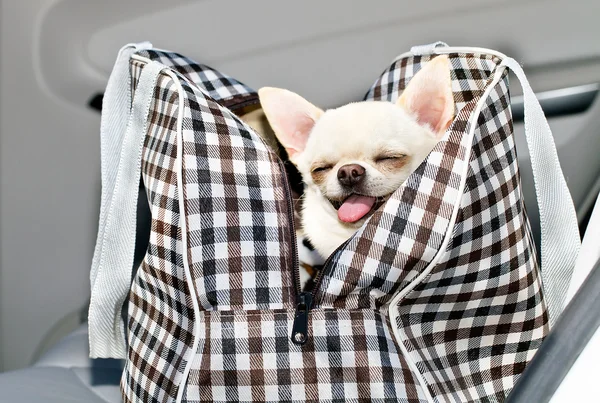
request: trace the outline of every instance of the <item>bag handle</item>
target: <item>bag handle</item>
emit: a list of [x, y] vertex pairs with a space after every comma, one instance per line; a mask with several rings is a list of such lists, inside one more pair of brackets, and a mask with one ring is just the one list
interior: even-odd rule
[[121, 310], [130, 286], [136, 235], [136, 210], [139, 187], [143, 146], [156, 82], [161, 71], [166, 67], [156, 61], [146, 64], [141, 74], [131, 103], [131, 80], [129, 68], [129, 59], [132, 54], [151, 45], [144, 43], [137, 45], [128, 45], [121, 49], [108, 83], [103, 103], [101, 126], [101, 160], [102, 192], [98, 235], [90, 274], [91, 294], [88, 323], [89, 328], [90, 358], [125, 358], [126, 353], [124, 324], [121, 318]]
[[523, 89], [525, 134], [530, 156], [537, 200], [539, 208], [541, 235], [541, 273], [543, 289], [549, 317], [549, 325], [553, 326], [565, 306], [565, 298], [581, 244], [578, 223], [573, 202], [562, 171], [551, 131], [542, 109], [518, 62], [511, 58], [504, 58], [498, 67], [507, 67], [515, 74]]

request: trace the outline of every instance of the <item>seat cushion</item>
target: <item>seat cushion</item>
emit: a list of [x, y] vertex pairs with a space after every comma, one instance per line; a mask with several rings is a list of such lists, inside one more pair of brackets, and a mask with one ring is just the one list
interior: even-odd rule
[[47, 352], [30, 368], [0, 374], [0, 403], [27, 402], [61, 403], [65, 402], [116, 403], [122, 401], [119, 386], [123, 365], [122, 361], [111, 359], [89, 359], [87, 323], [61, 340]]
[[120, 372], [106, 369], [102, 370], [94, 369], [92, 374], [92, 369], [71, 369], [56, 367], [33, 367], [25, 369], [0, 374], [0, 403], [57, 403], [76, 402], [99, 403], [115, 403], [122, 402], [118, 385]]
[[38, 367], [45, 366], [43, 367], [54, 366], [68, 368], [112, 368], [121, 373], [123, 366], [123, 361], [114, 359], [89, 359], [89, 352], [87, 323], [81, 326], [58, 342], [38, 359], [34, 366]]

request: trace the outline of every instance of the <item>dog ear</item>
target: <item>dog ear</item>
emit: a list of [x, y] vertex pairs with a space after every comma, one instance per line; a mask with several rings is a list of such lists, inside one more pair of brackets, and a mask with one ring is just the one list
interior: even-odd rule
[[450, 64], [448, 56], [442, 55], [436, 57], [428, 63], [411, 79], [406, 88], [398, 100], [396, 104], [402, 107], [410, 114], [416, 117], [419, 123], [430, 127], [438, 139], [442, 137], [454, 118], [454, 104], [453, 95], [451, 87]]
[[258, 92], [261, 105], [268, 120], [279, 141], [285, 148], [291, 160], [293, 160], [295, 155], [303, 151], [311, 131], [317, 121], [323, 113], [323, 111], [293, 92], [279, 88], [263, 87]]

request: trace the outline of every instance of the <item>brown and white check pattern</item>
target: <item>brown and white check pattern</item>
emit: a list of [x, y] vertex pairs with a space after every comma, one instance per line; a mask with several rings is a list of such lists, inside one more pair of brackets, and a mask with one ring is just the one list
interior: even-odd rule
[[539, 346], [548, 330], [546, 312], [541, 293], [541, 285], [532, 238], [524, 208], [513, 136], [506, 78], [495, 86], [479, 116], [466, 185], [452, 239], [446, 251], [427, 279], [419, 285], [400, 303], [398, 325], [406, 336], [404, 343], [418, 367], [422, 370], [433, 394], [446, 401], [502, 401]]
[[[256, 94], [238, 82], [174, 53], [150, 50], [138, 54], [172, 67], [183, 90], [184, 105], [179, 105], [174, 81], [164, 75], [157, 85], [143, 159], [143, 177], [152, 210], [152, 232], [146, 258], [132, 285], [129, 314], [129, 356], [121, 384], [125, 401], [172, 402], [179, 391], [186, 402], [263, 402], [280, 401], [423, 402], [427, 400], [418, 378], [423, 378], [429, 393], [438, 401], [502, 401], [548, 331], [532, 241], [521, 199], [506, 81], [498, 83], [478, 117], [472, 113], [494, 74], [498, 59], [490, 55], [450, 54], [457, 116], [445, 138], [384, 206], [333, 256], [332, 270], [325, 274], [309, 318], [309, 341], [301, 348], [290, 341], [295, 301], [293, 234], [288, 192], [283, 165], [255, 133], [230, 111], [231, 105], [241, 105]], [[431, 57], [409, 56], [396, 60], [367, 94], [367, 99], [395, 100], [408, 81]], [[389, 301], [418, 277], [436, 258], [437, 262], [429, 275], [400, 301], [396, 324], [388, 316]], [[183, 108], [182, 132], [183, 166], [176, 166], [177, 142], [177, 110]], [[188, 288], [183, 267], [184, 253], [191, 270], [192, 293]], [[185, 213], [179, 215], [178, 193], [183, 185]], [[144, 63], [132, 62], [133, 85]], [[454, 201], [460, 200], [459, 215], [451, 228]], [[182, 245], [180, 219], [185, 219], [187, 245]], [[453, 235], [448, 246], [440, 251], [448, 230]], [[461, 189], [461, 176], [468, 164], [466, 187]], [[182, 168], [183, 183], [177, 183], [176, 172]], [[475, 123], [474, 142], [466, 135]], [[398, 327], [403, 340], [395, 340], [394, 327]], [[192, 297], [198, 302], [200, 312], [193, 312]], [[420, 374], [410, 371], [409, 360]], [[399, 343], [409, 352], [403, 356]], [[194, 322], [201, 331], [194, 335]], [[182, 380], [185, 367], [190, 373]]]
[[[490, 56], [451, 54], [450, 59], [453, 69], [451, 73], [453, 93], [458, 112], [446, 136], [433, 150], [426, 160], [348, 242], [346, 246], [337, 252], [335, 270], [325, 277], [317, 300], [324, 307], [355, 309], [378, 309], [390, 301], [393, 296], [418, 276], [437, 254], [449, 226], [453, 208], [458, 196], [467, 150], [471, 148], [467, 134], [470, 128], [473, 111], [494, 70], [498, 60]], [[410, 78], [420, 70], [421, 64], [432, 58], [423, 56], [414, 56], [398, 59], [383, 74], [367, 94], [366, 99], [395, 101]]]
[[[489, 76], [499, 62], [497, 57], [487, 54], [461, 54], [455, 53], [449, 55], [451, 66], [452, 89], [457, 112], [462, 110], [465, 105], [475, 99], [479, 98], [483, 93], [487, 85]], [[409, 80], [433, 57], [430, 55], [400, 57], [393, 62], [389, 68], [385, 70], [365, 96], [365, 100], [380, 100], [395, 101], [400, 91], [404, 90]]]
[[205, 334], [193, 360], [186, 395], [186, 401], [325, 401], [335, 401], [341, 398], [378, 398], [399, 401], [419, 401], [422, 396], [406, 364], [398, 352], [385, 317], [374, 311], [313, 311], [311, 343], [301, 348], [290, 341], [295, 299], [292, 274], [291, 227], [282, 168], [255, 133], [241, 123], [233, 114], [190, 86], [185, 89], [191, 113], [190, 130], [184, 129], [184, 180], [189, 237], [192, 241], [188, 245], [198, 297], [203, 311], [203, 323]]
[[236, 311], [206, 311], [203, 318], [204, 330], [203, 341], [195, 356], [184, 400], [190, 402], [274, 402], [278, 401], [299, 402], [382, 401], [405, 402], [426, 402], [390, 332], [390, 327], [385, 317], [372, 310], [315, 310], [311, 316], [312, 335], [307, 344], [301, 347], [289, 342], [294, 313], [290, 310]]
[[164, 64], [180, 74], [188, 81], [194, 84], [203, 91], [211, 98], [218, 101], [222, 105], [232, 110], [236, 110], [250, 104], [254, 104], [258, 102], [258, 97], [256, 92], [237, 80], [206, 65], [200, 64], [178, 53], [155, 49], [148, 49], [136, 53], [140, 56]]
[[183, 118], [183, 179], [188, 239], [188, 256], [201, 310], [258, 310], [281, 309], [293, 305], [295, 294], [292, 277], [294, 262], [291, 250], [293, 233], [288, 208], [285, 174], [277, 157], [269, 150], [260, 137], [228, 110], [193, 86], [182, 82], [186, 105]]
[[[444, 202], [448, 192], [455, 197], [453, 181], [438, 180], [455, 175], [457, 160], [448, 165], [449, 150], [471, 148], [466, 184], [450, 242], [427, 277], [399, 303], [397, 324], [405, 346], [428, 386], [431, 395], [442, 401], [502, 401], [510, 390], [539, 346], [548, 330], [535, 251], [521, 193], [506, 76], [493, 88], [477, 118], [473, 143], [464, 145], [469, 129], [469, 117], [487, 85], [469, 82], [474, 77], [491, 78], [493, 64], [482, 70], [480, 61], [495, 59], [471, 55], [451, 54], [454, 97], [458, 107], [463, 103], [446, 141], [442, 141], [430, 155], [426, 164], [446, 168], [442, 175], [431, 166], [422, 166], [394, 197], [409, 203], [391, 212], [389, 220], [400, 222], [402, 229], [389, 236], [375, 248], [371, 244], [377, 242], [377, 233], [388, 227], [379, 216], [375, 217], [374, 237], [356, 234], [359, 239], [348, 246], [357, 245], [352, 259], [380, 264], [394, 260], [385, 280], [389, 287], [401, 290], [430, 263], [444, 236], [451, 207]], [[387, 290], [366, 287], [358, 292], [364, 304], [378, 304], [389, 301]], [[415, 61], [402, 59], [392, 69], [408, 69]], [[435, 184], [426, 184], [424, 191], [419, 182], [421, 175], [426, 176]], [[443, 197], [432, 198], [441, 181], [444, 185]], [[395, 93], [387, 93], [388, 99], [395, 100], [403, 86], [398, 84]], [[367, 96], [373, 96], [386, 90], [373, 88]], [[363, 269], [362, 276], [354, 284], [367, 284]], [[392, 256], [378, 259], [376, 254], [379, 250]], [[369, 243], [369, 252], [365, 253], [359, 242]], [[429, 169], [436, 172], [435, 176], [419, 174]], [[371, 283], [384, 283], [384, 277], [376, 277]], [[473, 66], [466, 72], [456, 66]], [[401, 273], [390, 281], [390, 273]], [[345, 249], [346, 259], [354, 252]], [[351, 297], [355, 289], [345, 299], [346, 306]], [[386, 214], [389, 206], [385, 206], [381, 216]], [[385, 76], [394, 76], [394, 72], [385, 72]], [[460, 150], [456, 157], [464, 159]], [[335, 301], [340, 305], [339, 295]]]
[[[152, 216], [150, 237], [146, 255], [134, 278], [129, 298], [128, 321], [128, 357], [121, 382], [124, 401], [155, 402], [173, 401], [180, 383], [193, 337], [194, 312], [184, 272], [182, 245], [176, 175], [178, 92], [174, 82], [167, 76], [161, 75], [157, 82], [153, 104], [151, 108], [150, 122], [144, 146], [142, 173]], [[142, 72], [139, 66], [135, 71]]]

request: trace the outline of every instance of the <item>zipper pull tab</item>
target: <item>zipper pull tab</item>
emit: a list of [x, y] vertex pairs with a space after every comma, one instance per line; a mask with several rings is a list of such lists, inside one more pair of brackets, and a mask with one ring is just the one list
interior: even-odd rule
[[294, 344], [299, 345], [304, 345], [308, 339], [308, 318], [309, 312], [312, 307], [312, 297], [311, 293], [304, 292], [299, 294], [298, 299], [298, 303], [296, 307], [296, 311], [292, 329], [292, 334], [291, 339]]

